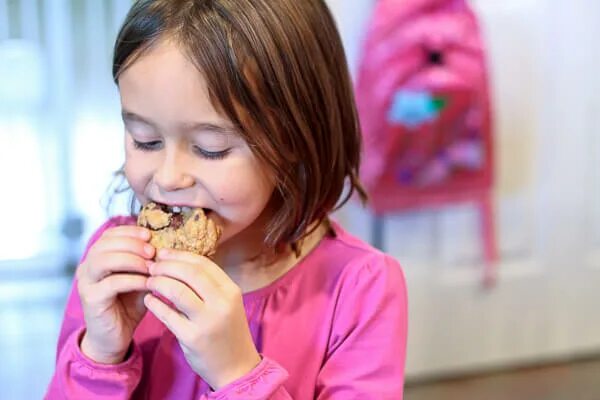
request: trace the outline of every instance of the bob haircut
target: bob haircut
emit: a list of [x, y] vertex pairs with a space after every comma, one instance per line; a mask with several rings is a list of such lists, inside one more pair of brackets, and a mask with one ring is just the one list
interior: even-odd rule
[[359, 181], [361, 134], [346, 57], [334, 19], [323, 0], [138, 0], [130, 10], [116, 40], [113, 61], [113, 77], [118, 86], [119, 75], [144, 52], [162, 39], [174, 40], [206, 80], [211, 101], [214, 107], [234, 124], [257, 158], [273, 172], [276, 179], [276, 188], [271, 200], [275, 210], [267, 227], [266, 245], [275, 249], [290, 244], [296, 250], [296, 243], [318, 225], [314, 223], [326, 221], [329, 213], [345, 204], [355, 192], [366, 202], [366, 195]]

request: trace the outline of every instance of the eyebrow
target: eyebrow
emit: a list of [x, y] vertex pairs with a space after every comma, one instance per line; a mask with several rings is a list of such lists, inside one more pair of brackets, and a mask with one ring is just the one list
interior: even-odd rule
[[[208, 131], [216, 133], [227, 134], [235, 134], [236, 130], [233, 126], [229, 125], [221, 125], [213, 123], [205, 122], [200, 122], [196, 123], [182, 123], [180, 127], [182, 130], [187, 132], [192, 131]], [[132, 112], [127, 110], [123, 109], [121, 113], [122, 117], [124, 121], [131, 121], [140, 122], [150, 126], [156, 129], [156, 124], [150, 120]]]

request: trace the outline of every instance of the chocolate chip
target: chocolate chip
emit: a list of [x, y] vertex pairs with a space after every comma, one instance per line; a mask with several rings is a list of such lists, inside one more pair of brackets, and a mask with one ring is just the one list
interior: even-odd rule
[[183, 215], [181, 214], [173, 214], [171, 217], [170, 227], [177, 229], [183, 225], [184, 221]]
[[194, 221], [199, 221], [200, 217], [197, 213], [194, 217]]

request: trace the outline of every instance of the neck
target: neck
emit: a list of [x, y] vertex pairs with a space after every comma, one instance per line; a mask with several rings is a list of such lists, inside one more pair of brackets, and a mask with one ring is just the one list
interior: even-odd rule
[[214, 258], [215, 261], [241, 289], [245, 293], [267, 286], [290, 270], [318, 245], [329, 229], [327, 224], [323, 223], [303, 240], [300, 247], [298, 257], [288, 245], [284, 251], [273, 256], [265, 247], [261, 236], [255, 233], [249, 233], [222, 244]]

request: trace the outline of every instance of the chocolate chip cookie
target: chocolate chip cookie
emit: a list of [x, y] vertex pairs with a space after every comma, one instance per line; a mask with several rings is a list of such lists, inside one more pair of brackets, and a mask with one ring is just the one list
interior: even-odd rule
[[216, 225], [212, 219], [208, 218], [202, 208], [192, 209], [188, 208], [170, 207], [152, 202], [143, 207], [138, 217], [137, 224], [150, 230], [152, 234], [150, 242], [156, 249], [168, 248], [187, 251], [206, 256], [214, 254], [222, 229]]

